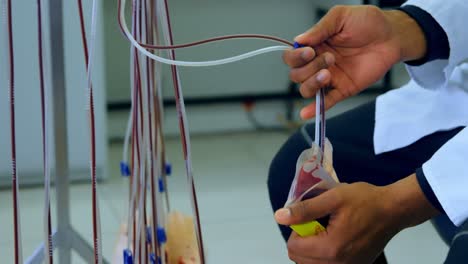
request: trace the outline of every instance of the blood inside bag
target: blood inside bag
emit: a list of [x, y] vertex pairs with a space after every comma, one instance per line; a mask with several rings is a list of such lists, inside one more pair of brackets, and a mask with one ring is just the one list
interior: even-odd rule
[[[318, 163], [316, 161], [314, 156], [314, 160], [311, 160], [304, 163], [300, 170], [297, 181], [297, 184], [294, 195], [295, 197], [299, 197], [304, 194], [307, 190], [321, 182], [323, 180], [313, 175], [315, 174], [314, 173], [318, 171], [319, 169]], [[310, 195], [314, 195], [313, 194], [309, 192], [305, 195], [310, 198]]]
[[[290, 190], [289, 196], [285, 206], [286, 207], [294, 203], [313, 198], [334, 187], [339, 183], [337, 179], [336, 174], [333, 168], [332, 157], [332, 147], [329, 141], [326, 139], [325, 152], [323, 154], [318, 146], [314, 144], [311, 148], [306, 150], [299, 156], [296, 167], [296, 174]], [[328, 222], [328, 217], [318, 220], [324, 227]]]
[[[329, 189], [321, 187], [319, 183], [323, 180], [320, 178], [313, 175], [317, 172], [320, 168], [317, 162], [306, 162], [302, 168], [299, 175], [298, 182], [298, 187], [300, 187], [296, 189], [296, 196], [298, 197], [302, 195], [301, 201], [307, 200], [317, 196], [328, 190]], [[318, 219], [316, 219], [322, 226], [327, 227], [329, 219], [329, 216]], [[308, 188], [307, 186], [313, 186]]]

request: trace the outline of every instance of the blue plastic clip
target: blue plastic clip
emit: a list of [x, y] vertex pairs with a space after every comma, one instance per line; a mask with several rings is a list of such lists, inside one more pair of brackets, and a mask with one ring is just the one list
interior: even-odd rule
[[165, 243], [167, 240], [166, 233], [164, 228], [158, 227], [157, 230], [157, 236], [160, 244], [161, 243]]
[[124, 264], [133, 264], [133, 257], [131, 252], [130, 249], [125, 249], [123, 252]]
[[156, 255], [153, 253], [151, 253], [149, 257], [150, 259], [150, 263], [152, 264], [156, 264]]
[[166, 190], [165, 189], [164, 183], [162, 178], [159, 178], [158, 181], [159, 188], [159, 192], [162, 193]]
[[166, 175], [170, 176], [172, 173], [172, 167], [171, 163], [166, 163], [165, 168]]
[[129, 166], [126, 162], [122, 161], [121, 160], [120, 165], [121, 175], [125, 177], [131, 176], [130, 175], [130, 170]]
[[147, 243], [151, 243], [152, 239], [152, 236], [151, 227], [147, 227], [146, 231], [147, 239]]
[[296, 49], [305, 47], [307, 46], [297, 43], [299, 42], [294, 42], [294, 49]]

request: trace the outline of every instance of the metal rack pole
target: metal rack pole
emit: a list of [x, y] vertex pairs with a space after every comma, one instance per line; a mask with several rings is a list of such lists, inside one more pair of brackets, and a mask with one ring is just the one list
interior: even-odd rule
[[54, 137], [55, 161], [55, 180], [57, 208], [57, 244], [59, 251], [59, 263], [71, 263], [71, 249], [70, 240], [67, 232], [71, 227], [70, 223], [69, 202], [69, 176], [68, 151], [66, 115], [65, 69], [64, 56], [63, 33], [63, 8], [61, 0], [49, 0], [50, 19], [49, 23], [51, 52], [52, 84]]
[[[70, 195], [69, 191], [70, 187], [69, 175], [68, 143], [66, 96], [64, 48], [64, 44], [63, 27], [64, 23], [63, 16], [63, 5], [62, 0], [49, 0], [49, 22], [51, 63], [53, 119], [54, 129], [55, 171], [56, 206], [57, 220], [57, 229], [54, 235], [54, 248], [58, 249], [59, 257], [57, 263], [64, 264], [71, 263], [71, 253], [73, 249], [88, 263], [94, 263], [94, 251], [92, 246], [73, 229], [70, 219]], [[44, 259], [43, 249], [44, 245], [40, 245], [33, 255], [25, 262], [30, 264], [42, 263]], [[103, 263], [109, 263], [104, 260]]]

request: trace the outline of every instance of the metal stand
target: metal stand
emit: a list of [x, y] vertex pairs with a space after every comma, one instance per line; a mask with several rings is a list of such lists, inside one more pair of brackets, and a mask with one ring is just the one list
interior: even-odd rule
[[[67, 129], [65, 73], [63, 27], [63, 9], [62, 0], [49, 0], [49, 5], [50, 15], [49, 25], [51, 52], [51, 60], [53, 111], [54, 128], [55, 160], [55, 178], [56, 200], [57, 222], [57, 229], [54, 235], [54, 248], [59, 250], [58, 260], [57, 263], [64, 264], [71, 263], [71, 253], [73, 249], [88, 263], [94, 263], [94, 248], [72, 228], [70, 220], [70, 204], [69, 189], [70, 185], [69, 178]], [[42, 263], [44, 259], [43, 245], [40, 245], [33, 255], [25, 263]], [[104, 260], [103, 263], [109, 263]]]

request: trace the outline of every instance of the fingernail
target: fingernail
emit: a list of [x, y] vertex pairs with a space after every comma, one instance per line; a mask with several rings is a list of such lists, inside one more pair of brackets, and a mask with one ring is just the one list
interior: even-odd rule
[[312, 53], [311, 49], [307, 49], [309, 48], [305, 49], [301, 54], [301, 56], [304, 60], [308, 60], [311, 59], [312, 55]]
[[324, 71], [320, 71], [322, 72], [319, 72], [316, 78], [317, 81], [321, 83], [324, 83], [326, 81], [327, 75]]
[[334, 64], [335, 62], [334, 56], [330, 55], [331, 54], [326, 54], [325, 57], [325, 61], [327, 64], [327, 66], [330, 66]]
[[291, 215], [290, 209], [284, 208], [279, 210], [275, 213], [275, 217], [279, 222], [283, 222], [288, 221]]

